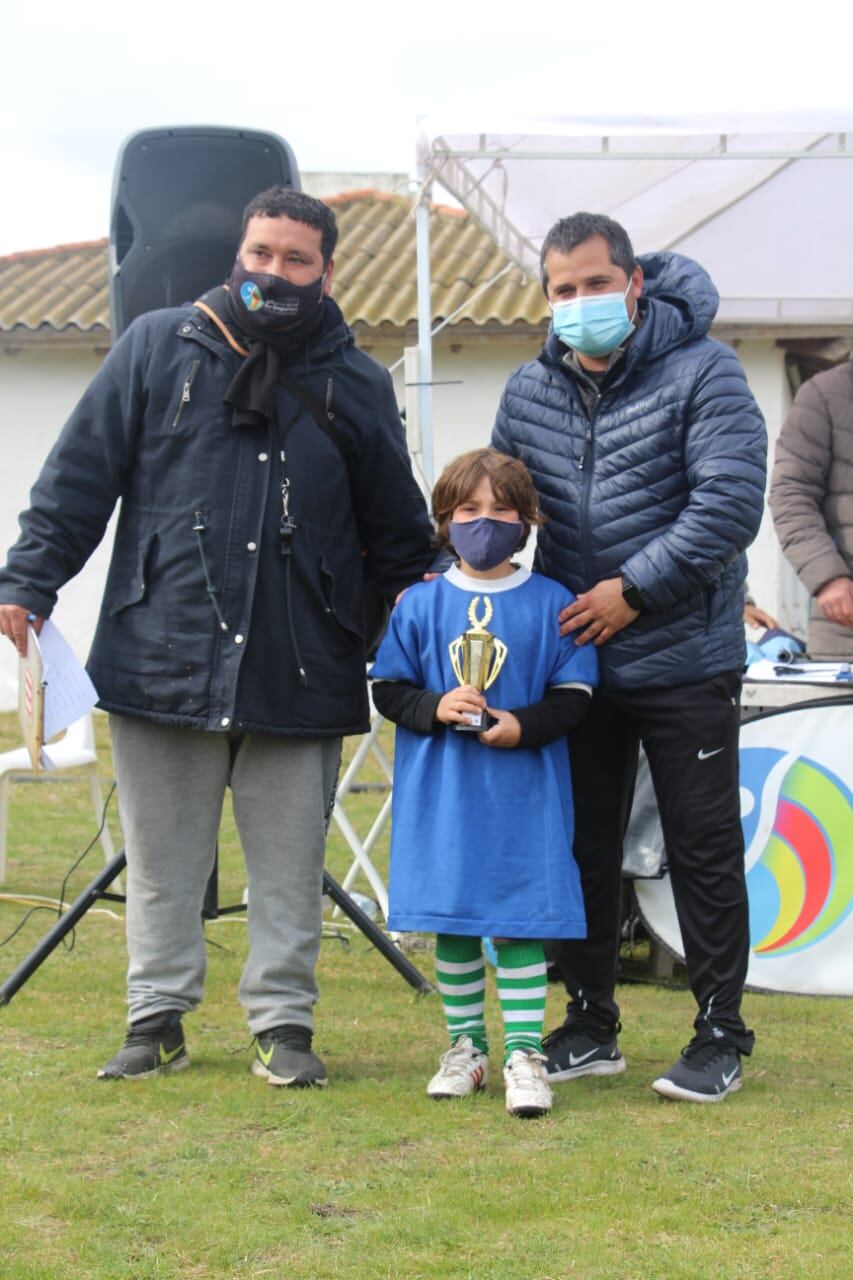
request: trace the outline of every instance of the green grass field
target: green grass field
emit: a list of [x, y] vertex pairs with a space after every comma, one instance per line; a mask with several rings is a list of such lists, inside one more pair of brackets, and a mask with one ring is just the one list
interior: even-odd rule
[[[234, 993], [245, 951], [243, 916], [210, 923], [208, 989], [204, 1006], [186, 1022], [192, 1067], [179, 1075], [134, 1083], [98, 1082], [94, 1074], [124, 1036], [124, 957], [122, 907], [103, 904], [79, 925], [73, 950], [59, 949], [0, 1013], [0, 1276], [5, 1280], [217, 1280], [221, 1277], [390, 1278], [397, 1280], [733, 1280], [739, 1278], [838, 1280], [853, 1274], [850, 1227], [851, 1001], [750, 995], [744, 1011], [759, 1037], [741, 1092], [717, 1107], [659, 1101], [649, 1083], [689, 1039], [693, 1008], [689, 991], [637, 982], [621, 986], [627, 1074], [558, 1086], [552, 1116], [530, 1123], [505, 1114], [497, 1053], [489, 1091], [464, 1103], [431, 1103], [423, 1089], [444, 1044], [439, 1001], [416, 995], [361, 936], [342, 928], [322, 944], [315, 1044], [329, 1068], [329, 1089], [307, 1092], [276, 1090], [249, 1076], [250, 1040]], [[46, 782], [13, 784], [9, 826], [9, 871], [0, 908], [0, 939], [12, 932], [26, 909], [13, 895], [57, 895], [66, 870], [95, 833], [86, 784], [67, 774]], [[221, 901], [239, 901], [244, 881], [230, 813], [221, 840]], [[0, 952], [0, 978], [5, 978], [50, 926], [51, 915], [39, 911]], [[382, 797], [369, 791], [346, 806], [363, 832]], [[73, 898], [102, 865], [96, 845], [65, 894]], [[350, 859], [335, 834], [328, 866], [341, 879]], [[0, 717], [0, 751], [18, 742], [15, 717]], [[560, 991], [549, 994], [549, 1026], [561, 1018]], [[104, 779], [111, 777], [110, 756], [99, 717]], [[431, 952], [425, 948], [411, 957], [431, 977]], [[492, 995], [488, 1016], [498, 1044], [499, 1014]]]

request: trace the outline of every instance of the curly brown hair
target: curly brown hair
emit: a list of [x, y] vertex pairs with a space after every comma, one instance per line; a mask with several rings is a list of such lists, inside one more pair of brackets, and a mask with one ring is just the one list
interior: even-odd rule
[[523, 526], [523, 533], [517, 549], [525, 547], [532, 526], [541, 524], [545, 521], [539, 509], [538, 497], [529, 471], [522, 462], [491, 448], [481, 448], [458, 456], [447, 464], [435, 484], [432, 495], [432, 510], [436, 526], [436, 537], [440, 546], [452, 547], [448, 529], [454, 511], [469, 498], [484, 477], [488, 478], [495, 497], [517, 511]]
[[258, 193], [243, 210], [239, 248], [243, 245], [250, 219], [257, 216], [275, 218], [284, 216], [321, 232], [321, 250], [324, 266], [327, 267], [333, 255], [338, 237], [338, 228], [333, 210], [321, 200], [289, 187], [275, 186]]

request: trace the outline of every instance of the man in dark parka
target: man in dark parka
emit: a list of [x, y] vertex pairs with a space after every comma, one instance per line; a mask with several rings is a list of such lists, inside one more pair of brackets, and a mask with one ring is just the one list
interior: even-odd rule
[[113, 348], [63, 430], [42, 469], [0, 579], [0, 629], [24, 652], [28, 614], [48, 618], [63, 584], [78, 572], [102, 537], [114, 506], [120, 504], [114, 549], [88, 668], [110, 720], [126, 850], [129, 1028], [125, 1044], [99, 1073], [102, 1078], [140, 1077], [189, 1064], [181, 1019], [201, 1001], [206, 957], [200, 912], [213, 862], [224, 792], [229, 785], [247, 867], [249, 952], [239, 990], [256, 1043], [252, 1072], [274, 1085], [326, 1084], [326, 1069], [311, 1048], [320, 933], [325, 828], [332, 807], [342, 736], [366, 730], [364, 571], [388, 599], [421, 575], [431, 562], [431, 524], [412, 474], [390, 377], [357, 347], [331, 294], [337, 224], [326, 204], [290, 189], [272, 188], [248, 204], [231, 280], [190, 306], [153, 312], [136, 319]]

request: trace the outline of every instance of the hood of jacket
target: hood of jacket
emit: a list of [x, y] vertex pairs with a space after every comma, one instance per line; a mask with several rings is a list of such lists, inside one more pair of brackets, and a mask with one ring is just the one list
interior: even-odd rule
[[[692, 259], [674, 252], [662, 251], [639, 256], [638, 262], [644, 272], [644, 283], [639, 305], [642, 322], [628, 343], [626, 350], [626, 367], [658, 360], [673, 350], [707, 335], [719, 307], [719, 294], [706, 270]], [[540, 359], [548, 365], [560, 364], [567, 350], [550, 327]]]

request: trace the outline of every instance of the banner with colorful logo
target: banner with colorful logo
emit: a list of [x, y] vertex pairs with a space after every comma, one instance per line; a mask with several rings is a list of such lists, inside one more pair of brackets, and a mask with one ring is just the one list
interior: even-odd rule
[[[837, 702], [831, 705], [809, 704], [759, 716], [743, 723], [740, 736], [741, 812], [746, 848], [746, 873], [750, 918], [750, 962], [746, 985], [756, 989], [808, 994], [853, 995], [853, 702]], [[653, 936], [682, 959], [684, 954], [668, 875], [659, 880], [636, 880], [634, 885], [641, 912]]]

